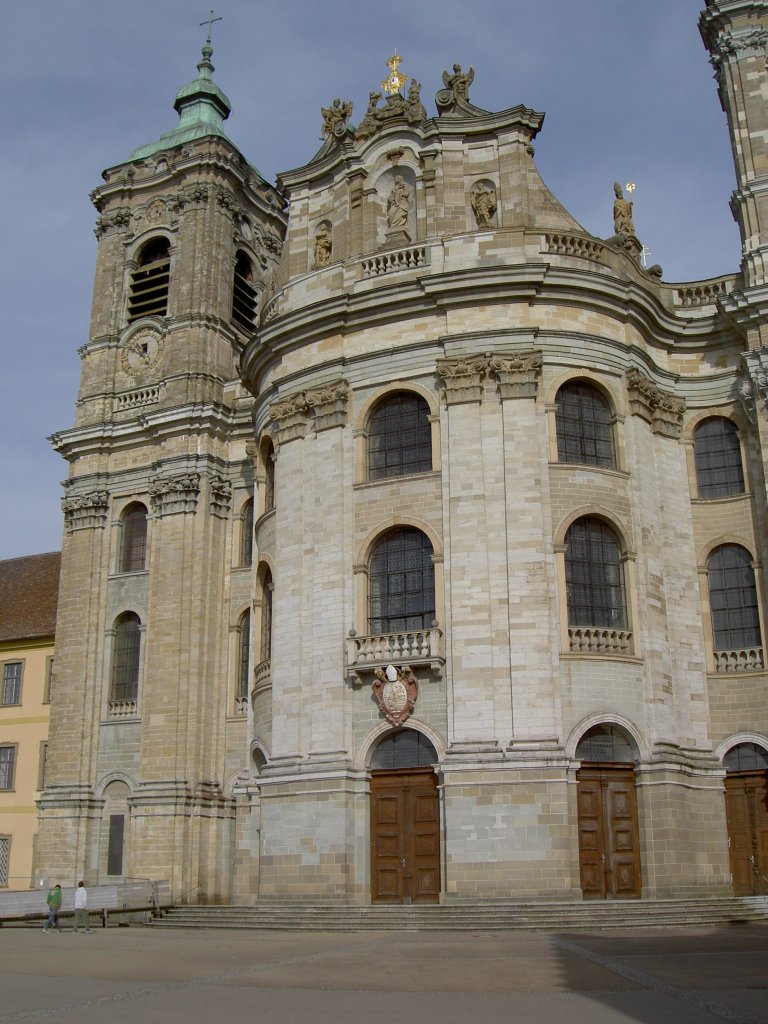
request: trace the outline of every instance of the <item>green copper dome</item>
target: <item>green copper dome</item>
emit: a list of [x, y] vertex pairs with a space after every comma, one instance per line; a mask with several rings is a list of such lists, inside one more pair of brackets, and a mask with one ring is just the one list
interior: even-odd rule
[[210, 59], [213, 51], [207, 40], [202, 50], [202, 61], [197, 65], [199, 74], [194, 80], [180, 89], [173, 105], [179, 116], [179, 123], [156, 141], [140, 147], [131, 154], [130, 160], [143, 159], [157, 152], [208, 136], [219, 136], [231, 143], [223, 129], [223, 122], [229, 115], [232, 106], [226, 95], [212, 80], [213, 66]]

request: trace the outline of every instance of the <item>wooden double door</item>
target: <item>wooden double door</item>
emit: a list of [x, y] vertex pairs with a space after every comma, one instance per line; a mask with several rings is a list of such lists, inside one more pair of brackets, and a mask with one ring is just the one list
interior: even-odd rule
[[768, 773], [764, 770], [727, 772], [725, 782], [725, 792], [730, 862], [734, 894], [738, 896], [768, 894], [768, 805]]
[[641, 885], [637, 807], [634, 770], [631, 766], [608, 766], [586, 763], [577, 773], [578, 826], [581, 885], [584, 899], [631, 899], [640, 897]]
[[406, 903], [432, 903], [438, 901], [440, 888], [440, 840], [439, 809], [436, 777], [432, 768], [374, 771], [371, 780], [371, 868], [372, 901], [377, 902]]

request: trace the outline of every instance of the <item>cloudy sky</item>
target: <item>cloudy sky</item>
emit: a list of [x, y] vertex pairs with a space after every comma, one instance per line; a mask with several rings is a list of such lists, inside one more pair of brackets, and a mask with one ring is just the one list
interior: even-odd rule
[[[394, 50], [403, 56], [402, 70], [423, 82], [422, 97], [431, 114], [443, 70], [456, 62], [476, 69], [471, 102], [494, 111], [522, 103], [547, 115], [536, 145], [536, 162], [549, 187], [588, 231], [601, 238], [612, 234], [613, 181], [635, 181], [635, 227], [668, 281], [697, 280], [738, 270], [739, 238], [727, 204], [734, 182], [727, 129], [696, 22], [705, 0], [392, 0], [380, 5], [357, 0], [217, 0], [213, 33], [215, 79], [234, 105], [226, 130], [245, 155], [268, 178], [306, 162], [319, 146], [320, 108], [337, 96], [354, 102], [353, 124], [363, 115], [370, 89], [378, 87]], [[50, 449], [46, 436], [72, 425], [80, 361], [76, 350], [87, 341], [95, 251], [94, 212], [88, 197], [103, 171], [174, 125], [173, 99], [178, 88], [195, 77], [209, 6], [176, 0], [4, 0], [3, 13], [3, 107], [0, 331], [3, 357], [0, 414], [0, 558], [57, 549], [61, 544], [60, 482], [66, 475], [66, 463]]]

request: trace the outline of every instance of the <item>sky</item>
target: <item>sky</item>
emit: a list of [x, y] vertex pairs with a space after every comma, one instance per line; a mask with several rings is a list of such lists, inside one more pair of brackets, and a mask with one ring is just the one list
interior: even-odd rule
[[[320, 146], [321, 108], [337, 97], [354, 102], [352, 124], [358, 123], [395, 50], [404, 58], [400, 70], [422, 82], [422, 98], [431, 116], [443, 70], [457, 62], [476, 71], [469, 98], [477, 106], [499, 111], [521, 103], [547, 115], [536, 145], [536, 163], [547, 185], [587, 231], [601, 238], [612, 235], [613, 181], [632, 182], [636, 232], [670, 281], [698, 280], [738, 271], [741, 243], [728, 205], [735, 183], [727, 126], [696, 22], [705, 0], [391, 0], [382, 5], [356, 0], [218, 0], [212, 30], [214, 77], [234, 107], [225, 127], [230, 138], [270, 182], [278, 172], [304, 165]], [[58, 549], [62, 542], [61, 485], [68, 468], [46, 438], [73, 425], [80, 367], [79, 348], [87, 342], [96, 247], [90, 191], [101, 182], [101, 172], [175, 125], [174, 96], [196, 76], [208, 6], [181, 0], [0, 0], [4, 31], [0, 79], [3, 88], [0, 209], [0, 559]]]

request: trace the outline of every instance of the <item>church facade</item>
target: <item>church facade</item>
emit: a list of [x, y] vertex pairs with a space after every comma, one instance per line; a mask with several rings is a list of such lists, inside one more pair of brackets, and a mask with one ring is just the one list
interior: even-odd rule
[[551, 194], [536, 170], [532, 148], [544, 116], [521, 105], [492, 113], [471, 103], [472, 70], [446, 70], [432, 116], [397, 64], [355, 127], [350, 104], [337, 100], [322, 111], [324, 143], [309, 163], [267, 183], [224, 133], [230, 102], [214, 82], [209, 42], [193, 81], [177, 95], [178, 126], [112, 169], [96, 191], [98, 251], [91, 332], [85, 347], [75, 425], [53, 439], [69, 466], [57, 631], [56, 694], [37, 844], [41, 874], [99, 882], [121, 877], [168, 878], [176, 899], [245, 903], [286, 898], [359, 902], [625, 898], [765, 892], [768, 885], [768, 678], [764, 659], [768, 430], [768, 72], [768, 2], [709, 0], [699, 20], [733, 141], [738, 185], [731, 204], [743, 238], [743, 264], [724, 278], [680, 284], [643, 265], [629, 198], [617, 185], [611, 237], [590, 235]]

